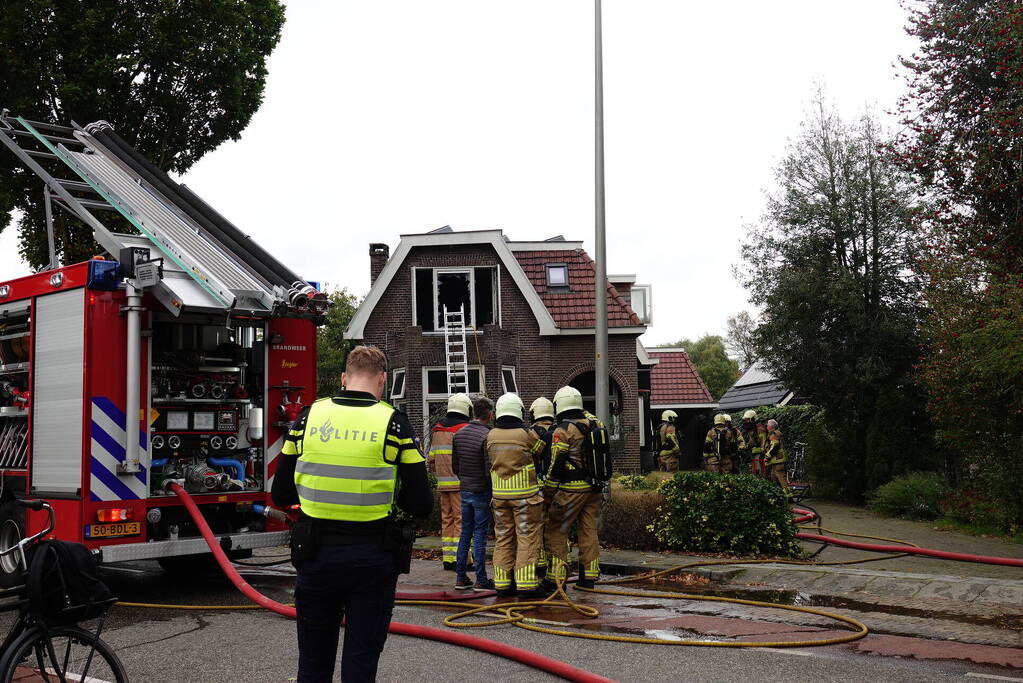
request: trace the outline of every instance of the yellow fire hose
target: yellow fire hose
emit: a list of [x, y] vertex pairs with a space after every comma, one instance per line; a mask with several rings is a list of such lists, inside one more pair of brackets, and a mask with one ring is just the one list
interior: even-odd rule
[[[772, 608], [815, 615], [850, 625], [856, 630], [843, 636], [793, 641], [760, 642], [712, 640], [677, 640], [580, 632], [548, 627], [549, 621], [527, 617], [524, 613], [538, 608], [571, 610], [585, 617], [596, 618], [600, 613], [597, 608], [573, 602], [560, 583], [555, 592], [544, 600], [526, 601], [489, 605], [455, 601], [419, 600], [396, 600], [395, 604], [451, 608], [463, 610], [445, 617], [443, 624], [453, 628], [470, 628], [510, 624], [523, 629], [560, 636], [631, 643], [686, 646], [753, 648], [811, 647], [852, 642], [868, 635], [868, 627], [854, 618], [818, 609], [751, 600], [659, 591], [614, 591], [601, 588], [586, 589], [576, 586], [576, 590], [598, 594], [646, 598], [703, 601], [737, 604], [761, 608]], [[647, 580], [697, 567], [729, 565], [764, 564], [779, 564], [809, 566], [832, 566], [856, 564], [899, 557], [906, 554], [890, 554], [859, 559], [831, 562], [762, 559], [754, 560], [712, 560], [693, 562], [643, 574], [601, 581], [597, 585], [615, 585]], [[121, 607], [186, 610], [256, 610], [264, 608], [258, 605], [197, 605], [118, 602]], [[891, 542], [912, 547], [917, 545], [904, 540], [847, 533], [821, 527], [801, 526], [800, 529], [815, 529], [835, 535]], [[500, 617], [467, 622], [460, 620], [477, 615], [491, 616], [496, 612]]]

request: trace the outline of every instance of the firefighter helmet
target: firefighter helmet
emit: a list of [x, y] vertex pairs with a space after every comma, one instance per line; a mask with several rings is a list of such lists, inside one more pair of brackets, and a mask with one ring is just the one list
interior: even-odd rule
[[672, 410], [664, 410], [661, 415], [661, 419], [663, 422], [667, 422], [676, 420], [678, 416], [676, 412]]
[[732, 420], [731, 415], [727, 413], [724, 414], [724, 419], [727, 424], [731, 424]]
[[715, 425], [722, 425], [726, 424], [725, 413], [719, 413], [715, 415], [714, 422]]
[[560, 414], [570, 410], [583, 410], [583, 405], [582, 396], [578, 389], [570, 386], [564, 386], [557, 391], [554, 397], [554, 402], [557, 414]]
[[521, 420], [523, 416], [523, 404], [521, 398], [514, 393], [509, 392], [504, 394], [498, 398], [496, 405], [495, 418], [507, 417], [512, 417]]
[[747, 410], [743, 415], [744, 420], [750, 419], [751, 420], [756, 420], [757, 416], [756, 412], [753, 410]]
[[544, 417], [555, 418], [554, 405], [550, 400], [542, 396], [533, 401], [530, 407], [533, 421], [534, 420]]
[[471, 416], [472, 408], [472, 400], [464, 393], [455, 393], [448, 399], [447, 408], [447, 412], [453, 412], [458, 413], [468, 418]]

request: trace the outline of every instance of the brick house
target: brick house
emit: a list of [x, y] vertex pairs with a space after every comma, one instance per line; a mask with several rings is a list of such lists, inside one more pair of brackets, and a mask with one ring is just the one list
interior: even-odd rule
[[[446, 228], [423, 234], [403, 235], [392, 256], [386, 244], [369, 245], [371, 288], [346, 330], [346, 338], [378, 346], [386, 353], [391, 371], [386, 398], [407, 413], [419, 434], [445, 409], [447, 396], [446, 363], [441, 309], [465, 306], [469, 363], [469, 392], [496, 397], [508, 390], [518, 393], [527, 407], [538, 395], [550, 398], [559, 387], [568, 384], [579, 388], [589, 409], [594, 408], [594, 263], [579, 243], [558, 238], [539, 242], [511, 242], [498, 230], [456, 232]], [[605, 288], [608, 302], [611, 434], [618, 470], [638, 471], [641, 443], [649, 444], [646, 388], [640, 391], [641, 375], [650, 369], [642, 365], [638, 337], [647, 329], [644, 321], [629, 304], [638, 297], [644, 317], [649, 319], [649, 286], [635, 284], [635, 277], [616, 278], [625, 295], [610, 280]]]
[[694, 469], [700, 466], [705, 435], [712, 424], [711, 415], [718, 407], [706, 385], [684, 350], [680, 348], [651, 348], [646, 352], [656, 363], [651, 369], [650, 413], [651, 428], [656, 429], [663, 410], [674, 410], [678, 415], [677, 422], [681, 440], [682, 452], [681, 467]]

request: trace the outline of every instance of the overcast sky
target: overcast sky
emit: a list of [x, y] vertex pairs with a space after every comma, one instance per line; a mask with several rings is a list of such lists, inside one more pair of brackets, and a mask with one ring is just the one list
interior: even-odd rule
[[[582, 238], [593, 254], [593, 150], [592, 3], [588, 0], [292, 0], [281, 43], [271, 57], [265, 102], [239, 141], [226, 144], [199, 162], [182, 180], [299, 274], [364, 294], [368, 289], [368, 242], [397, 244], [399, 235], [450, 225], [457, 230], [500, 228], [512, 239]], [[892, 63], [914, 47], [904, 32], [905, 14], [896, 0], [785, 0], [712, 3], [671, 0], [604, 0], [604, 27], [608, 272], [636, 274], [639, 282], [653, 284], [654, 324], [643, 339], [647, 346], [724, 331], [726, 317], [751, 306], [732, 274], [745, 224], [757, 220], [777, 162], [797, 128], [817, 80], [824, 81], [842, 114], [852, 117], [869, 105], [889, 109], [903, 88]], [[0, 235], [0, 279], [26, 274], [15, 255], [15, 229]]]

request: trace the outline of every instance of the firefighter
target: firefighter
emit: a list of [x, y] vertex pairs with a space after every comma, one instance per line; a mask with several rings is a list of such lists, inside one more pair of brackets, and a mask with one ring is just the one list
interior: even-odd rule
[[752, 475], [766, 477], [763, 457], [767, 439], [767, 432], [763, 424], [757, 421], [757, 413], [753, 410], [746, 410], [743, 416], [742, 426], [740, 428], [740, 446], [745, 458], [750, 459]]
[[543, 503], [533, 458], [545, 449], [545, 442], [523, 423], [523, 403], [515, 393], [506, 393], [497, 400], [495, 427], [487, 434], [486, 451], [489, 459], [496, 541], [493, 557], [494, 581], [499, 598], [517, 594], [524, 599], [539, 597], [536, 566], [542, 541]]
[[[530, 407], [532, 422], [531, 428], [544, 443], [545, 447], [542, 453], [533, 457], [537, 475], [542, 486], [549, 464], [550, 447], [555, 421], [554, 404], [545, 397], [541, 396], [533, 401]], [[546, 576], [548, 564], [548, 555], [546, 549], [546, 543], [542, 542], [539, 551], [536, 573], [541, 579]], [[543, 536], [541, 526], [541, 537]]]
[[679, 468], [679, 460], [681, 456], [680, 439], [677, 429], [677, 413], [672, 410], [664, 410], [662, 414], [658, 432], [659, 438], [659, 461], [664, 472], [676, 472]]
[[293, 560], [298, 573], [295, 593], [299, 658], [297, 681], [329, 681], [333, 679], [342, 616], [346, 625], [341, 665], [342, 681], [374, 681], [390, 622], [400, 564], [411, 560], [411, 537], [403, 550], [384, 541], [394, 537], [389, 519], [395, 505], [415, 517], [428, 517], [433, 503], [425, 463], [407, 416], [380, 400], [387, 378], [385, 355], [376, 347], [358, 346], [349, 353], [342, 379], [343, 390], [335, 397], [318, 400], [301, 413], [285, 437], [271, 496], [278, 507], [300, 504], [300, 519], [292, 526]]
[[787, 455], [784, 449], [782, 434], [775, 419], [770, 419], [767, 423], [767, 446], [765, 452], [765, 456], [768, 478], [777, 482], [781, 487], [787, 498], [790, 494], [786, 472]]
[[714, 419], [714, 427], [708, 431], [705, 439], [704, 456], [705, 470], [716, 473], [722, 474], [731, 472], [732, 455], [736, 446], [733, 435], [728, 428], [724, 413], [718, 413]]
[[733, 425], [732, 419], [730, 413], [725, 413], [724, 415], [727, 428], [730, 434], [730, 441], [732, 448], [732, 452], [730, 460], [730, 467], [728, 471], [723, 473], [739, 474], [739, 452], [741, 445], [741, 437], [740, 430]]
[[548, 592], [567, 577], [568, 555], [568, 535], [572, 525], [577, 523], [580, 573], [576, 586], [591, 589], [599, 575], [599, 542], [597, 531], [602, 494], [601, 487], [592, 483], [585, 462], [590, 447], [588, 435], [593, 429], [604, 430], [603, 424], [586, 416], [580, 391], [567, 385], [558, 390], [554, 398], [558, 422], [552, 437], [550, 465], [544, 485], [545, 499], [548, 503], [547, 517], [544, 528], [547, 550], [551, 563], [549, 571], [555, 581], [544, 581], [544, 592]]
[[452, 444], [455, 433], [469, 424], [472, 407], [471, 399], [465, 393], [455, 393], [448, 399], [446, 416], [433, 426], [431, 433], [429, 456], [430, 466], [436, 477], [441, 516], [442, 556], [443, 568], [448, 571], [454, 571], [456, 567], [456, 554], [461, 531], [461, 516], [460, 483], [452, 468]]

